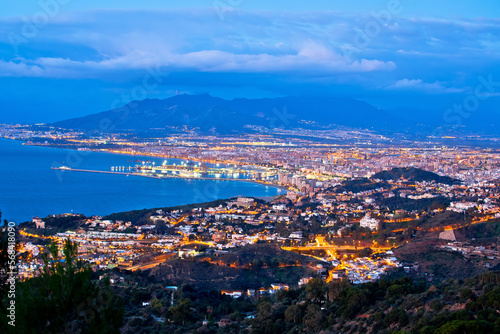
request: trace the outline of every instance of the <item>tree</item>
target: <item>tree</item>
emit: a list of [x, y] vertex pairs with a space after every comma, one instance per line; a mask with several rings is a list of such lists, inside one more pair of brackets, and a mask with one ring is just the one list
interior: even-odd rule
[[494, 324], [483, 321], [476, 321], [478, 320], [471, 321], [467, 321], [455, 320], [445, 324], [436, 330], [434, 333], [439, 334], [485, 334], [494, 333], [498, 332], [498, 326], [496, 329]]
[[307, 331], [308, 332], [315, 332], [319, 331], [322, 327], [322, 324], [324, 319], [324, 315], [319, 306], [315, 304], [309, 304], [306, 310], [306, 313], [303, 320], [303, 324]]
[[191, 309], [193, 306], [193, 302], [188, 298], [184, 298], [179, 301], [179, 304], [175, 306], [170, 309], [170, 312], [172, 316], [172, 320], [175, 322], [184, 324], [187, 322], [191, 321], [193, 317], [193, 313]]
[[253, 258], [252, 264], [252, 268], [257, 269], [257, 270], [262, 268], [263, 264], [259, 259], [255, 258], [254, 260]]
[[75, 260], [77, 252], [77, 244], [66, 239], [62, 248], [63, 259], [59, 257], [59, 248], [55, 243], [48, 246], [50, 254], [43, 254], [44, 265], [39, 276], [19, 283], [16, 299], [18, 303], [15, 332], [20, 333], [118, 333], [123, 321], [123, 308], [121, 304], [121, 300], [110, 291], [109, 281], [99, 284], [93, 282], [90, 268]]
[[150, 301], [151, 308], [153, 312], [156, 316], [161, 316], [163, 312], [162, 313], [163, 306], [162, 301], [158, 299], [155, 298]]
[[332, 281], [328, 286], [328, 297], [329, 301], [333, 301], [338, 297], [342, 290], [346, 288], [350, 285], [348, 279], [343, 279], [345, 280], [340, 280]]
[[167, 230], [167, 226], [163, 220], [160, 220], [156, 221], [156, 232], [159, 234], [165, 234]]
[[262, 302], [258, 305], [258, 318], [262, 320], [264, 320], [272, 317], [273, 313], [272, 304], [266, 301]]
[[300, 323], [302, 315], [302, 312], [299, 306], [297, 305], [291, 305], [286, 309], [285, 314], [285, 318], [287, 322], [292, 322], [295, 324]]
[[373, 254], [373, 250], [371, 248], [367, 247], [363, 249], [359, 252], [358, 256], [361, 257], [369, 257]]
[[306, 291], [308, 294], [308, 298], [311, 300], [316, 301], [320, 303], [325, 299], [326, 291], [327, 293], [327, 288], [325, 282], [320, 278], [314, 278], [309, 281], [309, 282], [306, 287]]

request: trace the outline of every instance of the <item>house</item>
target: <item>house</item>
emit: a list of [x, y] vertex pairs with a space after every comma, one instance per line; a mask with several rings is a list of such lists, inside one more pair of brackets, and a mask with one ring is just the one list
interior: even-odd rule
[[229, 202], [227, 204], [228, 207], [233, 207], [231, 206], [235, 205], [238, 207], [243, 207], [248, 209], [249, 208], [254, 205], [254, 198], [240, 197], [235, 201]]
[[212, 240], [215, 242], [220, 242], [226, 239], [226, 233], [224, 232], [222, 232], [218, 231], [220, 232], [215, 232], [212, 236]]
[[230, 296], [235, 299], [241, 297], [243, 293], [241, 292], [243, 291], [221, 291], [221, 294], [224, 294]]
[[35, 223], [36, 229], [44, 229], [45, 227], [45, 222], [41, 219], [37, 217], [33, 218], [32, 222]]
[[278, 205], [274, 205], [272, 206], [273, 210], [280, 211], [286, 210], [287, 208], [285, 204], [276, 204]]
[[298, 286], [300, 287], [308, 284], [309, 282], [312, 278], [313, 277], [308, 277], [306, 278], [301, 278], [299, 281]]
[[288, 290], [289, 288], [290, 287], [286, 284], [280, 283], [272, 283], [271, 286], [272, 289], [275, 290]]
[[182, 249], [178, 251], [178, 255], [180, 258], [185, 257], [185, 258], [198, 256], [199, 255], [203, 253], [199, 252], [195, 249]]
[[371, 230], [377, 230], [378, 228], [379, 222], [377, 219], [373, 218], [372, 219], [368, 213], [360, 220], [360, 226], [363, 227], [368, 228]]

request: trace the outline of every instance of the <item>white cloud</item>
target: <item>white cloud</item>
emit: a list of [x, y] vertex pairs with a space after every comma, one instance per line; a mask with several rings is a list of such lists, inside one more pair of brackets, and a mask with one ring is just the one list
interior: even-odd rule
[[180, 54], [176, 54], [166, 51], [161, 54], [155, 54], [135, 51], [118, 57], [96, 61], [92, 60], [78, 61], [67, 58], [43, 57], [28, 61], [23, 59], [17, 62], [6, 62], [0, 63], [0, 76], [8, 76], [31, 77], [35, 76], [52, 77], [98, 77], [112, 71], [142, 70], [151, 67], [163, 67], [168, 70], [191, 70], [203, 72], [238, 73], [278, 73], [287, 72], [311, 74], [356, 73], [393, 70], [396, 66], [393, 62], [363, 59], [359, 61], [347, 62], [344, 58], [324, 48], [319, 51], [310, 49], [306, 51], [302, 50], [296, 54], [278, 55], [264, 54], [239, 54], [217, 50], [205, 50]]
[[[449, 82], [457, 82], [455, 75], [459, 70], [484, 68], [498, 62], [498, 43], [492, 41], [500, 40], [500, 20], [427, 20], [399, 17], [386, 26], [381, 26], [380, 33], [368, 39], [365, 46], [356, 44], [357, 35], [374, 17], [331, 12], [283, 13], [234, 11], [222, 21], [212, 11], [197, 9], [188, 11], [177, 10], [161, 11], [96, 11], [73, 14], [62, 13], [53, 19], [34, 37], [20, 47], [21, 53], [26, 59], [18, 59], [13, 53], [9, 59], [8, 32], [21, 33], [22, 21], [0, 21], [0, 45], [3, 57], [0, 76], [37, 76], [61, 78], [113, 78], [118, 73], [124, 75], [134, 70], [160, 66], [167, 71], [185, 71], [209, 73], [259, 73], [299, 75], [301, 80], [308, 77], [314, 80], [324, 76], [345, 83], [361, 84], [365, 86], [450, 93], [461, 91], [434, 80], [440, 77]], [[449, 60], [436, 70], [429, 69], [436, 63], [436, 58]], [[420, 79], [404, 79], [391, 85], [393, 78], [423, 77], [427, 82]], [[435, 45], [429, 45], [428, 41], [440, 41]], [[387, 71], [394, 71], [393, 76], [386, 75]], [[350, 53], [348, 60], [342, 52]]]
[[437, 81], [432, 83], [427, 83], [420, 79], [409, 79], [405, 78], [396, 82], [396, 83], [387, 87], [388, 89], [403, 90], [413, 90], [422, 91], [433, 94], [452, 93], [459, 93], [464, 91], [463, 89], [455, 88], [451, 88], [444, 86], [442, 82]]
[[39, 77], [44, 76], [44, 69], [36, 65], [30, 65], [22, 62], [6, 61], [0, 60], [0, 76], [7, 77]]

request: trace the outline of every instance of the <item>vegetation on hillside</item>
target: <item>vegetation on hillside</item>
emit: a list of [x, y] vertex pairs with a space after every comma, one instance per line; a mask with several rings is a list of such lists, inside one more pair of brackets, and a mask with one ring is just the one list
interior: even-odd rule
[[[434, 286], [423, 280], [415, 280], [407, 277], [383, 279], [376, 283], [353, 285], [344, 280], [327, 283], [320, 279], [312, 279], [307, 286], [298, 289], [282, 290], [274, 294], [255, 299], [245, 296], [235, 299], [222, 295], [215, 291], [201, 291], [190, 285], [183, 285], [177, 290], [170, 290], [160, 284], [143, 287], [131, 285], [124, 293], [130, 296], [125, 306], [127, 318], [123, 333], [247, 333], [251, 334], [280, 333], [396, 333], [463, 334], [500, 333], [500, 272], [492, 272], [463, 281], [450, 279]], [[219, 329], [216, 322], [225, 317], [234, 323]], [[147, 307], [137, 307], [144, 301], [151, 302]], [[172, 292], [174, 296], [172, 307]]]
[[388, 184], [385, 182], [375, 182], [369, 179], [365, 178], [357, 179], [342, 182], [342, 185], [335, 187], [334, 191], [338, 193], [344, 193], [342, 192], [350, 193], [348, 192], [356, 193], [373, 190], [379, 188], [388, 188]]
[[403, 168], [394, 168], [388, 171], [382, 171], [375, 174], [371, 177], [372, 179], [385, 180], [396, 180], [403, 179], [411, 181], [424, 182], [424, 181], [431, 182], [433, 181], [437, 183], [452, 185], [461, 183], [460, 181], [446, 176], [441, 176], [432, 172], [426, 171], [418, 168], [412, 167], [405, 167]]
[[67, 240], [61, 250], [55, 243], [48, 246], [49, 252], [44, 254], [44, 266], [39, 276], [25, 281], [16, 281], [15, 302], [15, 327], [8, 324], [7, 307], [12, 301], [6, 294], [2, 295], [2, 307], [0, 311], [0, 332], [5, 333], [119, 333], [123, 322], [123, 308], [121, 304], [121, 298], [111, 292], [108, 281], [97, 282], [93, 280], [91, 269], [82, 265], [79, 261], [75, 261], [77, 252], [77, 244]]
[[450, 202], [449, 198], [441, 197], [431, 198], [413, 199], [394, 196], [395, 197], [385, 198], [379, 201], [379, 205], [382, 207], [387, 207], [391, 211], [399, 210], [401, 209], [407, 211], [428, 211], [438, 209], [445, 209], [449, 206]]
[[200, 203], [196, 203], [171, 207], [167, 207], [150, 209], [134, 210], [125, 212], [113, 213], [109, 215], [103, 217], [103, 219], [108, 220], [118, 220], [130, 222], [135, 225], [146, 225], [149, 221], [149, 217], [157, 214], [156, 211], [161, 210], [165, 211], [182, 210], [184, 211], [191, 210], [194, 208], [203, 208], [216, 207], [227, 202], [227, 199], [214, 200], [216, 201]]

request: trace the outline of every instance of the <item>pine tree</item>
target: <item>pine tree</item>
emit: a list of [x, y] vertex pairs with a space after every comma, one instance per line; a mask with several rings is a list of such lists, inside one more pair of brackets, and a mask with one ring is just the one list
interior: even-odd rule
[[43, 254], [44, 267], [40, 270], [40, 275], [23, 282], [18, 282], [16, 301], [16, 328], [10, 328], [11, 332], [20, 333], [119, 333], [119, 329], [122, 325], [124, 313], [121, 300], [111, 292], [109, 282], [93, 282], [91, 269], [76, 260], [77, 250], [77, 244], [72, 242], [68, 238], [61, 249], [54, 243], [48, 246], [49, 253]]

